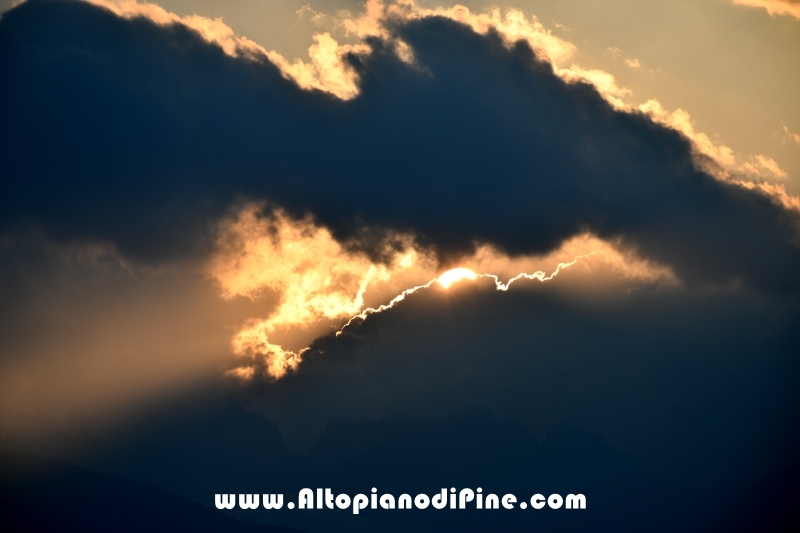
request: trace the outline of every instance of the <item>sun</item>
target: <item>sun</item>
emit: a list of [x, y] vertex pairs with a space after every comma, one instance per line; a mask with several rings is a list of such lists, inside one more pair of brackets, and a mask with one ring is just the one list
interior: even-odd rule
[[475, 280], [478, 276], [476, 273], [466, 268], [454, 268], [444, 273], [437, 278], [438, 283], [445, 289], [449, 288], [454, 283], [464, 279]]

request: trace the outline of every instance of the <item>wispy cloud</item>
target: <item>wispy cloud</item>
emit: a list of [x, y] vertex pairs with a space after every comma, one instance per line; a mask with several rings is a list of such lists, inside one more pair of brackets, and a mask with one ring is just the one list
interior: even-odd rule
[[732, 0], [735, 4], [764, 9], [771, 15], [788, 15], [800, 19], [800, 0]]
[[777, 134], [782, 136], [782, 141], [785, 143], [794, 143], [800, 146], [800, 134], [795, 133], [791, 131], [785, 123], [781, 122], [781, 127], [777, 133]]

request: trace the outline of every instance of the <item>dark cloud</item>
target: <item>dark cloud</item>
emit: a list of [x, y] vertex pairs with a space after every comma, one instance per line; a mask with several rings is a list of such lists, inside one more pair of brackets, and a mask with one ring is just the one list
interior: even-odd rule
[[373, 54], [351, 60], [361, 76], [361, 96], [344, 103], [324, 93], [300, 91], [263, 58], [232, 58], [181, 25], [159, 27], [144, 19], [123, 20], [99, 8], [80, 3], [33, 0], [11, 10], [0, 21], [0, 154], [4, 169], [0, 223], [6, 229], [32, 223], [45, 226], [55, 237], [112, 240], [124, 254], [144, 261], [207, 251], [212, 223], [239, 198], [268, 198], [298, 213], [310, 211], [344, 238], [363, 235], [362, 223], [416, 232], [422, 242], [436, 245], [444, 259], [469, 249], [474, 240], [490, 241], [510, 253], [544, 252], [585, 229], [623, 242], [648, 257], [669, 265], [688, 283], [727, 283], [735, 279], [766, 289], [795, 289], [799, 281], [798, 217], [763, 196], [715, 180], [695, 167], [688, 139], [639, 115], [616, 112], [587, 84], [566, 85], [522, 43], [508, 51], [496, 35], [481, 36], [452, 21], [434, 18], [404, 23], [392, 29], [412, 46], [422, 69], [402, 64], [381, 41], [372, 41]]
[[579, 276], [568, 272], [550, 283], [499, 293], [488, 286], [444, 292], [435, 289], [415, 294], [397, 308], [371, 317], [342, 336], [331, 335], [317, 339], [296, 373], [268, 385], [256, 382], [238, 392], [243, 403], [279, 424], [290, 446], [306, 446], [333, 416], [377, 419], [404, 414], [434, 418], [473, 405], [522, 422], [542, 436], [554, 423], [567, 423], [601, 434], [617, 448], [630, 454], [657, 477], [687, 480], [698, 486], [727, 479], [734, 472], [743, 479], [795, 458], [792, 450], [800, 435], [784, 425], [800, 410], [795, 391], [800, 369], [794, 356], [800, 311], [792, 296], [769, 296], [753, 291], [696, 291], [638, 284], [569, 291], [582, 281]]

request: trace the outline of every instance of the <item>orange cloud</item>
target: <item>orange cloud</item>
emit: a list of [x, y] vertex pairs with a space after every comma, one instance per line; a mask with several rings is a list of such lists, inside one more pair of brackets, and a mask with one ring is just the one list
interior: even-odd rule
[[800, 19], [800, 0], [733, 0], [733, 4], [765, 9], [771, 15], [788, 15]]
[[[235, 57], [265, 57], [279, 68], [284, 77], [293, 81], [302, 88], [307, 90], [316, 89], [330, 93], [343, 100], [351, 99], [358, 94], [357, 74], [343, 58], [348, 54], [364, 54], [369, 52], [369, 47], [363, 44], [341, 45], [326, 32], [314, 34], [313, 38], [316, 43], [309, 48], [310, 63], [297, 58], [292, 62], [276, 51], [269, 51], [248, 38], [236, 35], [231, 27], [226, 25], [221, 18], [211, 19], [199, 15], [181, 16], [167, 11], [159, 5], [133, 0], [85, 0], [90, 3], [103, 7], [124, 18], [144, 17], [160, 25], [181, 24], [193, 29], [204, 39], [221, 47], [226, 54]], [[315, 13], [319, 22], [325, 19], [319, 14]]]
[[561, 270], [575, 264], [576, 257], [591, 256], [592, 264], [611, 269], [616, 276], [650, 282], [676, 280], [669, 269], [638, 259], [635, 254], [589, 235], [582, 235], [564, 243], [560, 249], [545, 256], [510, 257], [489, 245], [478, 246], [473, 254], [460, 260], [458, 267], [442, 274], [431, 253], [415, 245], [410, 235], [394, 235], [382, 254], [383, 261], [377, 261], [360, 252], [350, 250], [334, 239], [330, 231], [308, 218], [295, 220], [279, 210], [268, 212], [262, 205], [250, 204], [221, 224], [215, 254], [208, 265], [208, 272], [218, 285], [222, 298], [244, 297], [255, 301], [270, 296], [278, 301], [267, 317], [248, 319], [230, 341], [238, 360], [229, 375], [247, 380], [261, 373], [275, 380], [296, 369], [302, 359], [306, 346], [315, 338], [335, 327], [340, 331], [349, 324], [398, 305], [409, 294], [430, 287], [436, 282], [445, 289], [458, 281], [492, 277], [499, 290], [507, 290], [512, 282], [524, 279], [547, 281]]
[[630, 110], [637, 110], [648, 115], [654, 121], [679, 131], [691, 141], [697, 157], [696, 162], [706, 172], [718, 179], [747, 189], [757, 191], [769, 197], [775, 202], [787, 209], [800, 210], [800, 198], [787, 192], [783, 184], [769, 183], [769, 180], [786, 180], [788, 175], [773, 158], [760, 153], [743, 162], [736, 156], [731, 148], [714, 141], [705, 133], [696, 131], [690, 115], [686, 110], [678, 109], [671, 113], [665, 109], [658, 100], [652, 99], [637, 107], [630, 106]]
[[221, 225], [217, 245], [217, 253], [209, 264], [209, 274], [219, 285], [223, 298], [230, 299], [241, 296], [256, 300], [268, 294], [278, 297], [279, 303], [267, 319], [250, 319], [234, 338], [232, 345], [235, 353], [244, 357], [264, 359], [270, 376], [279, 377], [299, 363], [300, 354], [285, 349], [270, 340], [274, 333], [294, 328], [305, 329], [323, 322], [328, 324], [356, 314], [365, 306], [365, 294], [367, 290], [398, 278], [401, 272], [413, 272], [431, 261], [423, 251], [414, 249], [410, 237], [397, 236], [392, 243], [405, 243], [400, 249], [387, 248], [384, 262], [375, 262], [362, 253], [348, 250], [335, 240], [327, 228], [316, 225], [312, 219], [293, 220], [280, 210], [266, 213], [260, 205], [249, 205]]

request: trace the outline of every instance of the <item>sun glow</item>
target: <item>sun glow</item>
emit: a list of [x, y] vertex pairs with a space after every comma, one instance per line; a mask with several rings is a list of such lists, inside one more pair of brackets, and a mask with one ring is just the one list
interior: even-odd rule
[[479, 276], [474, 272], [466, 268], [454, 268], [444, 273], [437, 278], [438, 283], [445, 289], [449, 288], [454, 283], [465, 279], [474, 280]]
[[652, 282], [673, 279], [669, 269], [652, 264], [591, 235], [575, 236], [549, 255], [511, 257], [487, 245], [479, 246], [473, 254], [461, 258], [462, 266], [436, 275], [437, 262], [432, 251], [419, 246], [409, 235], [391, 234], [378, 260], [342, 246], [328, 230], [310, 218], [294, 219], [278, 209], [270, 209], [261, 204], [250, 204], [220, 223], [216, 252], [208, 267], [210, 277], [217, 282], [222, 297], [230, 301], [241, 297], [270, 306], [264, 317], [247, 319], [233, 336], [230, 347], [237, 358], [228, 375], [244, 380], [260, 377], [278, 379], [297, 369], [313, 340], [330, 332], [340, 335], [351, 327], [356, 327], [370, 316], [394, 308], [411, 295], [438, 285], [447, 291], [456, 281], [491, 281], [497, 291], [505, 292], [514, 284], [523, 280], [547, 282], [578, 262], [592, 260], [597, 268], [610, 267], [620, 276]]

